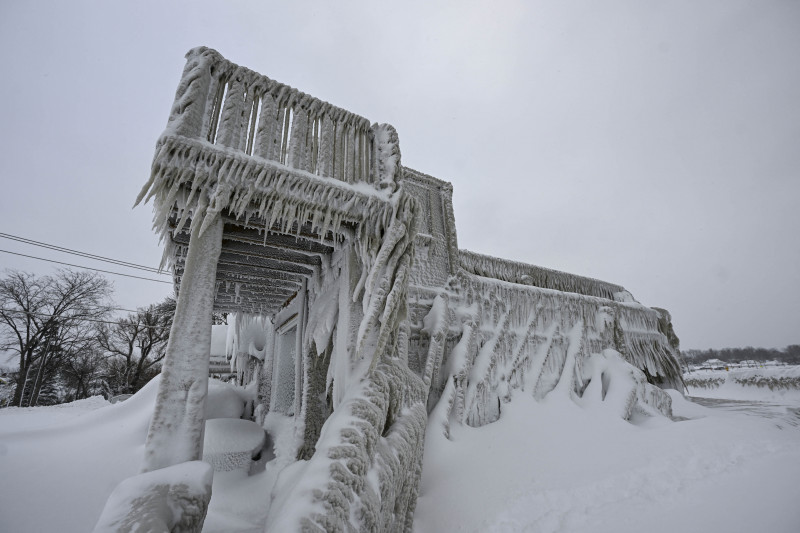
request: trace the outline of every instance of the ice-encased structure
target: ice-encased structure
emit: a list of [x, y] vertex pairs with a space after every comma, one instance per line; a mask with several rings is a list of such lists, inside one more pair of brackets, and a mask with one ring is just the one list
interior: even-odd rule
[[497, 420], [515, 388], [539, 399], [553, 393], [613, 400], [623, 419], [636, 411], [669, 414], [669, 397], [656, 386], [683, 388], [676, 356], [678, 345], [667, 312], [640, 305], [622, 286], [458, 249], [450, 184], [401, 165], [398, 135], [390, 125], [376, 124], [230, 62], [211, 49], [190, 50], [166, 130], [158, 141], [151, 176], [136, 203], [154, 198], [156, 228], [165, 239], [165, 259], [173, 269], [179, 302], [147, 444], [144, 472], [201, 458], [212, 311], [232, 313], [227, 354], [240, 382], [258, 393], [249, 411], [258, 422], [270, 411], [293, 417], [297, 439], [296, 473], [275, 488], [267, 530], [411, 530], [426, 429], [446, 432], [453, 422], [478, 426]]

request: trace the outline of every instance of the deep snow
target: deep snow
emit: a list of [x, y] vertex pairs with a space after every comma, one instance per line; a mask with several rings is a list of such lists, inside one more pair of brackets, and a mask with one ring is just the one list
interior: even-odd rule
[[[502, 406], [501, 420], [481, 428], [451, 425], [451, 440], [430, 428], [427, 439], [421, 492], [414, 523], [417, 532], [452, 531], [623, 532], [627, 531], [794, 532], [800, 530], [800, 487], [800, 401], [785, 396], [776, 401], [701, 399], [691, 402], [672, 392], [675, 421], [659, 417], [635, 418], [631, 424], [601, 405], [582, 407], [566, 399], [549, 398], [541, 403], [521, 394]], [[141, 466], [143, 445], [154, 400], [155, 383], [128, 400], [112, 406], [99, 398], [56, 407], [0, 409], [0, 531], [23, 533], [49, 531], [82, 532], [92, 529], [111, 490], [124, 478], [136, 473]], [[279, 469], [289, 461], [281, 453], [289, 436], [289, 418], [270, 415], [265, 423], [274, 435], [276, 459], [250, 476], [244, 471], [216, 472], [205, 532], [259, 531], [269, 509], [270, 493]]]
[[580, 408], [569, 400], [538, 402], [520, 394], [505, 406], [499, 422], [476, 429], [463, 426], [451, 428], [452, 442], [430, 434], [426, 447], [422, 486], [415, 519], [417, 532], [453, 531], [620, 532], [632, 531], [793, 532], [800, 530], [797, 481], [800, 477], [800, 437], [798, 411], [788, 411], [781, 405], [769, 406], [767, 418], [762, 412], [730, 410], [721, 405], [710, 409], [685, 400], [673, 391], [673, 415], [687, 419], [675, 422], [662, 418], [645, 418], [629, 424], [608, 412]]

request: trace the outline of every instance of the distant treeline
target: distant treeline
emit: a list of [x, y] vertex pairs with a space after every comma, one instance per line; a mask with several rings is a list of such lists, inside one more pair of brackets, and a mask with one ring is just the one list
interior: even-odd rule
[[726, 362], [733, 363], [750, 360], [757, 361], [771, 361], [773, 360], [790, 364], [800, 364], [800, 345], [791, 345], [781, 349], [755, 348], [754, 347], [699, 350], [687, 350], [680, 352], [687, 362], [698, 363], [711, 359], [719, 359]]

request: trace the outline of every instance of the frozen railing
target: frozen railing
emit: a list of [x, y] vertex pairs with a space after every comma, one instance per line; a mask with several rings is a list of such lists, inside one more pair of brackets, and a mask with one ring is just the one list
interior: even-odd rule
[[377, 183], [380, 179], [373, 158], [373, 132], [367, 119], [337, 107], [226, 60], [214, 50], [199, 46], [187, 54], [187, 61], [176, 96], [165, 135], [178, 135], [233, 149], [252, 156], [273, 161], [292, 168], [350, 183], [359, 182]]
[[542, 267], [480, 254], [466, 250], [459, 250], [459, 255], [461, 267], [468, 272], [479, 276], [497, 279], [510, 282], [567, 292], [575, 293], [615, 300], [618, 294], [625, 290], [622, 286], [590, 278], [563, 272]]

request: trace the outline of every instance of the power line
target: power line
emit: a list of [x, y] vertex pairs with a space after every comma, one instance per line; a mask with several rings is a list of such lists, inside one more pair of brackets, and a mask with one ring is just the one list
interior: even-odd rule
[[[104, 307], [92, 309], [92, 311], [106, 310], [109, 311], [122, 311], [132, 313], [137, 313], [142, 312], [147, 310], [149, 306], [146, 306], [136, 310], [124, 308], [116, 307]], [[155, 304], [158, 305], [160, 304]]]
[[[88, 315], [73, 315], [62, 317], [66, 320], [76, 320], [117, 325], [127, 325], [121, 322], [89, 318]], [[59, 315], [18, 310], [0, 309], [0, 312], [21, 315], [30, 315], [46, 317], [53, 317]], [[142, 324], [139, 326], [146, 329], [163, 329], [167, 326], [150, 326]]]
[[138, 310], [134, 310], [125, 308], [113, 307], [102, 307], [100, 308], [95, 308], [90, 310], [93, 311], [103, 311], [101, 310], [110, 311], [122, 311], [132, 313], [137, 313], [140, 311]]
[[24, 243], [66, 253], [113, 264], [130, 268], [138, 269], [153, 273], [165, 275], [169, 275], [169, 273], [157, 268], [141, 265], [121, 260], [110, 258], [76, 250], [34, 240], [10, 234], [0, 232], [0, 237]]
[[133, 313], [138, 313], [138, 311], [124, 308], [108, 307], [110, 308], [106, 308], [107, 310], [112, 311], [123, 311]]
[[145, 280], [162, 283], [171, 284], [173, 283], [170, 281], [160, 280], [116, 272], [78, 265], [68, 263], [24, 254], [0, 249], [1, 252], [24, 257], [31, 258], [48, 262], [79, 268], [110, 274]]

